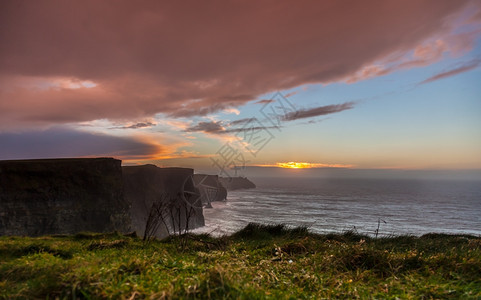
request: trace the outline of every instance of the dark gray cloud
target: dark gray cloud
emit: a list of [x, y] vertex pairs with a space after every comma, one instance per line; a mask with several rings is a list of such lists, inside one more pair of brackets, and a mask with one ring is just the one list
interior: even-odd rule
[[15, 159], [50, 158], [96, 156], [111, 156], [120, 158], [127, 157], [132, 158], [146, 156], [161, 152], [158, 146], [138, 141], [131, 138], [118, 137], [81, 131], [70, 129], [64, 129], [54, 128], [49, 130], [39, 131], [33, 131], [14, 133], [0, 133], [0, 160]]
[[254, 118], [246, 118], [242, 119], [236, 120], [230, 122], [229, 125], [232, 126], [240, 124], [243, 124], [254, 121], [256, 119]]
[[157, 124], [150, 122], [142, 122], [127, 126], [112, 127], [111, 129], [132, 129], [147, 128], [152, 127], [157, 125]]
[[[269, 129], [279, 129], [279, 126], [261, 126], [263, 125], [260, 121], [255, 122], [256, 118], [253, 117], [249, 118], [245, 118], [226, 123], [219, 121], [200, 122], [183, 130], [185, 132], [199, 132], [215, 134], [221, 134], [245, 132], [247, 131]], [[323, 106], [307, 109], [303, 109], [288, 113], [280, 117], [282, 121], [290, 121], [326, 115], [339, 112], [350, 109], [354, 107], [355, 102], [346, 102], [346, 103]], [[315, 123], [316, 121], [311, 120], [307, 123]], [[236, 127], [237, 124], [243, 127]], [[248, 125], [252, 122], [252, 126]]]
[[186, 132], [194, 132], [215, 133], [220, 133], [226, 130], [222, 127], [222, 122], [220, 121], [214, 122], [216, 121], [212, 121], [210, 122], [199, 122], [197, 125], [189, 127], [184, 130]]
[[[269, 129], [273, 129], [273, 128], [277, 129], [280, 127], [266, 126], [247, 126], [235, 128], [229, 128], [231, 127], [226, 128], [223, 126], [222, 121], [212, 121], [210, 122], [201, 122], [184, 130], [186, 132], [199, 132], [215, 134], [220, 134], [237, 133], [249, 131], [253, 131]], [[247, 118], [236, 121], [242, 121], [243, 122], [238, 122], [234, 124], [246, 124], [256, 119], [254, 118]], [[233, 124], [235, 121], [231, 122], [229, 126]]]
[[314, 117], [326, 115], [339, 112], [350, 109], [354, 107], [355, 102], [346, 102], [346, 103], [330, 105], [317, 107], [308, 109], [304, 109], [298, 110], [294, 112], [288, 113], [282, 117], [284, 121], [291, 121], [301, 119]]

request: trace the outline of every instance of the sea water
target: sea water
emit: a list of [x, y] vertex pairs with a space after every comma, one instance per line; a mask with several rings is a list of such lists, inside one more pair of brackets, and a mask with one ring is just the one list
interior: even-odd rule
[[352, 230], [362, 234], [374, 235], [377, 229], [380, 236], [399, 235], [420, 235], [433, 232], [440, 233], [466, 234], [481, 235], [481, 181], [415, 180], [392, 180], [297, 178], [260, 178], [252, 180], [257, 184], [257, 189], [230, 191], [226, 202], [213, 202], [213, 208], [203, 210], [206, 226], [195, 231], [206, 232], [216, 235], [229, 234], [243, 227], [250, 222], [269, 224], [286, 224], [292, 226], [307, 226], [313, 232], [322, 233]]

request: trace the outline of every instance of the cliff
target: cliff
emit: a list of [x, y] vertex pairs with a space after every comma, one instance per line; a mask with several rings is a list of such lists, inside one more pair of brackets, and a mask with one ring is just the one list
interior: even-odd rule
[[[198, 227], [204, 226], [204, 219], [199, 190], [195, 188], [193, 181], [192, 182], [193, 169], [183, 168], [160, 168], [153, 165], [144, 165], [140, 166], [123, 166], [124, 192], [125, 198], [131, 205], [130, 213], [131, 219], [131, 229], [136, 231], [138, 235], [142, 236], [145, 230], [145, 226], [151, 210], [154, 203], [161, 204], [162, 206], [164, 220], [170, 233], [187, 228], [192, 229]], [[167, 229], [162, 223], [154, 235], [158, 237], [164, 237], [168, 235]]]
[[256, 185], [248, 179], [244, 177], [219, 177], [220, 182], [227, 190], [231, 190], [246, 189], [256, 188]]
[[201, 195], [202, 203], [204, 205], [207, 207], [211, 207], [210, 203], [216, 201], [225, 201], [227, 197], [227, 191], [225, 187], [220, 183], [218, 175], [194, 174], [193, 179], [196, 188], [198, 188]]
[[161, 168], [151, 165], [128, 167], [121, 167], [121, 161], [110, 158], [96, 158], [92, 159], [56, 159], [0, 161], [0, 235], [25, 235], [34, 236], [50, 234], [69, 234], [83, 231], [100, 232], [120, 231], [125, 232], [133, 230], [143, 236], [153, 203], [162, 206], [167, 227], [161, 225], [153, 236], [164, 237], [171, 233], [203, 226], [204, 222], [200, 192], [193, 184], [193, 170], [184, 168]]
[[34, 160], [0, 161], [0, 235], [26, 235], [33, 236], [49, 234], [68, 234], [82, 231], [105, 232], [117, 230], [126, 231], [130, 222], [128, 216], [129, 205], [125, 200], [122, 193], [122, 176], [121, 161], [110, 158], [96, 158], [94, 159], [50, 159]]

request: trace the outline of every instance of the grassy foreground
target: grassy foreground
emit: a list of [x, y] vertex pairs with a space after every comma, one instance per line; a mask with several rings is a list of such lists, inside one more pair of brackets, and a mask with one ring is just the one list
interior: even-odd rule
[[71, 236], [48, 236], [36, 238], [20, 237], [0, 237], [0, 298], [85, 298], [89, 299], [108, 298], [140, 299], [144, 298], [227, 299], [370, 298], [481, 298], [481, 237], [433, 234], [416, 237], [405, 236], [374, 239], [352, 233], [321, 235], [311, 234], [304, 228], [291, 229], [281, 225], [273, 226], [250, 224], [246, 228], [228, 237], [214, 238], [207, 235], [189, 235], [145, 243], [140, 239], [114, 234], [79, 234]]

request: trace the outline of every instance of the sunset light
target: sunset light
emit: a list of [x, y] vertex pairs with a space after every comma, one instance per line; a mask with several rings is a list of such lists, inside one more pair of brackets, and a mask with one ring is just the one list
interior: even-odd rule
[[288, 162], [286, 163], [277, 163], [277, 166], [283, 168], [299, 169], [306, 168], [310, 168], [314, 167], [315, 164], [313, 164], [305, 162]]
[[[313, 298], [481, 298], [480, 276], [481, 256], [481, 243], [481, 24], [481, 0], [258, 1], [62, 0], [0, 0], [0, 266], [8, 272], [0, 281], [2, 298], [86, 297], [91, 298], [207, 298], [220, 299]], [[78, 241], [79, 234], [89, 239]]]
[[323, 164], [319, 163], [299, 162], [287, 162], [281, 163], [283, 162], [279, 162], [275, 164], [277, 165], [272, 165], [280, 168], [295, 169], [316, 168], [349, 168], [353, 166], [351, 165], [335, 164]]

